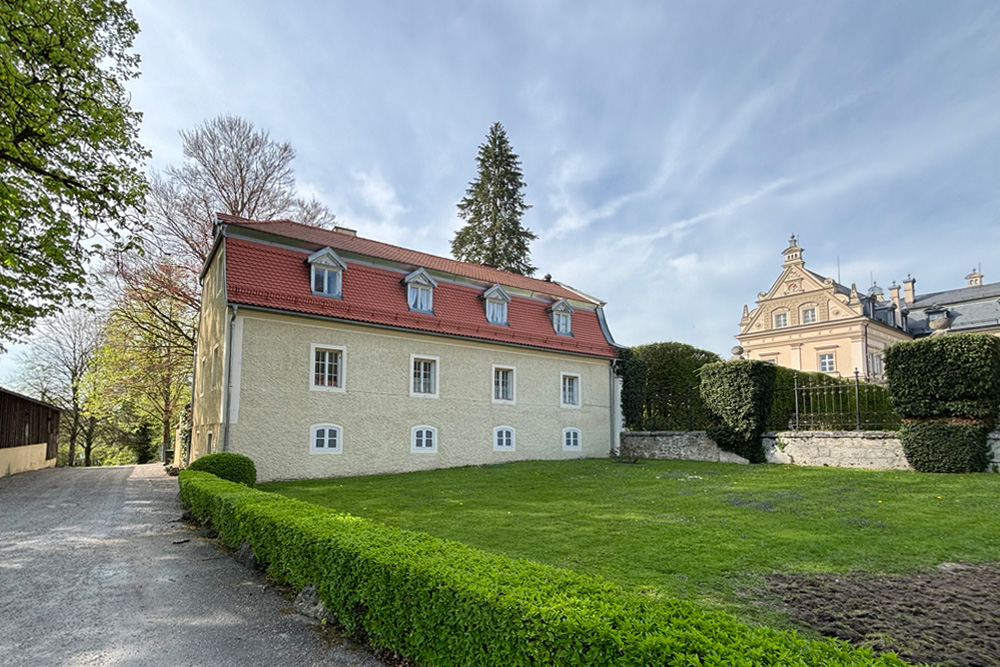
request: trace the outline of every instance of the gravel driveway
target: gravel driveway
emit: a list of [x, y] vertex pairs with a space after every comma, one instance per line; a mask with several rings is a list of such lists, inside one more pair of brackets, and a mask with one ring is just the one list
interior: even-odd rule
[[0, 479], [0, 665], [113, 665], [132, 666], [311, 665], [382, 666], [369, 652], [291, 610], [291, 603], [265, 585], [264, 579], [239, 565], [213, 542], [202, 538], [190, 527], [177, 521], [181, 514], [176, 478], [166, 477], [160, 464], [131, 467], [41, 470]]

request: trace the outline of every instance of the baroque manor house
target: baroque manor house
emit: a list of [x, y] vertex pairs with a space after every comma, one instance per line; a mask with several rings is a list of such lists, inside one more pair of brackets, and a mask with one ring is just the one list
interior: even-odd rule
[[852, 284], [850, 288], [806, 269], [802, 251], [793, 235], [784, 256], [782, 272], [769, 290], [758, 294], [757, 307], [750, 311], [745, 305], [737, 339], [746, 358], [758, 359], [805, 371], [819, 371], [842, 377], [852, 376], [857, 370], [865, 380], [879, 381], [883, 372], [883, 349], [893, 342], [949, 332], [986, 332], [1000, 335], [1000, 283], [982, 284], [982, 274], [975, 270], [966, 276], [966, 288], [916, 295], [914, 278], [908, 276], [901, 287], [894, 283], [889, 289], [889, 298], [885, 300], [883, 290], [874, 284], [864, 295]]

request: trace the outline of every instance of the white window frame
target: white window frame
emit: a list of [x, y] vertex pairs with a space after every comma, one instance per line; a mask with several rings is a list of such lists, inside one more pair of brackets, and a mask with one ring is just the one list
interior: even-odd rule
[[[310, 435], [309, 448], [310, 454], [341, 454], [343, 450], [343, 429], [340, 425], [324, 423], [311, 426], [310, 431]], [[336, 447], [325, 447], [321, 448], [316, 446], [317, 430], [322, 429], [327, 431], [325, 438], [325, 442], [329, 443], [329, 430], [334, 430], [336, 433]]]
[[486, 299], [486, 309], [487, 321], [491, 324], [502, 326], [508, 325], [507, 306], [507, 302], [494, 299]]
[[557, 335], [572, 337], [572, 315], [574, 310], [565, 299], [560, 299], [547, 309], [550, 313], [553, 330]]
[[[562, 429], [561, 441], [563, 451], [582, 451], [582, 435], [580, 429], [573, 427], [567, 427]], [[572, 446], [568, 444], [568, 438], [569, 434], [575, 434], [575, 445]]]
[[[516, 404], [516, 367], [499, 364], [493, 364], [492, 368], [491, 393], [493, 404], [501, 404], [512, 405]], [[497, 397], [497, 377], [498, 371], [510, 371], [510, 399], [500, 398]]]
[[[516, 432], [514, 428], [510, 426], [502, 425], [494, 428], [493, 431], [493, 450], [501, 452], [511, 452], [516, 451]], [[510, 435], [510, 445], [508, 446], [500, 444], [499, 433], [509, 431]]]
[[[311, 285], [312, 293], [315, 295], [337, 298], [342, 298], [342, 280], [341, 278], [342, 270], [324, 266], [312, 265]], [[321, 277], [323, 286], [322, 290], [316, 290], [317, 276]]]
[[[407, 304], [411, 312], [433, 313], [433, 288], [422, 284], [410, 283], [407, 287]], [[420, 308], [421, 295], [426, 295], [426, 308]], [[413, 296], [416, 295], [416, 300]]]
[[[440, 357], [420, 354], [411, 354], [410, 357], [408, 380], [409, 391], [411, 397], [426, 398], [438, 398], [440, 386], [439, 380], [440, 370]], [[432, 384], [433, 382], [433, 392], [416, 392], [414, 386], [414, 369], [416, 361], [427, 362], [431, 362], [433, 365]]]
[[[836, 372], [836, 357], [835, 352], [821, 352], [818, 356], [818, 367], [821, 372], [827, 373]], [[823, 369], [824, 362], [824, 358], [828, 358], [831, 366], [829, 369]]]
[[567, 336], [572, 334], [572, 317], [570, 313], [562, 312], [554, 312], [553, 315], [554, 330], [559, 335], [565, 335]]
[[[315, 295], [336, 298], [342, 298], [342, 274], [347, 265], [331, 248], [325, 247], [310, 255], [307, 260], [310, 265], [310, 292]], [[318, 277], [322, 283], [320, 291], [316, 289], [317, 282]]]
[[[774, 328], [788, 328], [788, 312], [779, 312], [773, 314], [773, 318]], [[781, 318], [781, 322], [779, 325], [779, 318]]]
[[[560, 406], [566, 408], [572, 408], [579, 409], [582, 405], [582, 384], [581, 375], [578, 373], [562, 372], [560, 375], [560, 384], [559, 388], [560, 396]], [[567, 403], [565, 400], [566, 396], [565, 389], [565, 378], [575, 378], [575, 403]]]
[[[429, 425], [418, 425], [411, 428], [411, 453], [436, 453], [439, 441], [437, 428]], [[432, 439], [432, 447], [423, 446], [417, 447], [417, 435], [418, 431], [430, 431]]]
[[[309, 372], [309, 385], [311, 391], [342, 392], [346, 392], [346, 379], [347, 357], [346, 346], [312, 343], [310, 347]], [[339, 352], [340, 356], [338, 386], [321, 385], [315, 383], [315, 374], [316, 354], [317, 350], [332, 351]]]
[[[810, 324], [818, 322], [817, 313], [817, 308], [814, 306], [807, 308], [803, 308], [800, 315], [800, 319], [802, 324]], [[811, 312], [811, 318], [807, 322], [806, 314]]]

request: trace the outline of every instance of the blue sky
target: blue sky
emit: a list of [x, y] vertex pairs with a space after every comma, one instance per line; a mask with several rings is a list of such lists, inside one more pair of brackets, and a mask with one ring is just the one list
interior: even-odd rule
[[317, 195], [361, 235], [446, 256], [459, 223], [455, 206], [475, 172], [475, 154], [492, 122], [502, 121], [523, 166], [531, 209], [523, 221], [539, 236], [531, 257], [542, 273], [604, 299], [612, 333], [625, 345], [675, 339], [728, 356], [742, 310], [776, 279], [789, 234], [798, 234], [809, 268], [836, 278], [838, 257], [842, 282], [868, 287], [871, 275], [883, 287], [912, 273], [921, 292], [960, 287], [965, 274], [980, 262], [988, 283], [1000, 278], [1000, 4], [993, 1], [807, 2], [542, 2], [209, 2], [145, 0], [130, 3], [143, 31], [136, 42], [144, 74], [132, 87], [134, 107], [145, 113], [142, 135], [156, 169], [181, 161], [179, 132], [225, 111], [245, 117], [297, 148], [296, 173], [304, 193]]

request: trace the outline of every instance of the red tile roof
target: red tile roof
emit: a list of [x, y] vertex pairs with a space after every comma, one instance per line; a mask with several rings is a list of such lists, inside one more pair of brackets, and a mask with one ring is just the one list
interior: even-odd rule
[[255, 221], [225, 214], [217, 214], [218, 218], [226, 224], [264, 232], [302, 241], [314, 246], [314, 251], [327, 246], [336, 250], [356, 253], [377, 258], [465, 277], [491, 284], [497, 283], [554, 297], [596, 302], [586, 295], [576, 292], [557, 283], [529, 277], [478, 264], [469, 263], [412, 250], [342, 232], [307, 225], [288, 220]]
[[[488, 324], [480, 296], [484, 291], [473, 287], [440, 280], [433, 297], [434, 314], [409, 312], [402, 272], [349, 261], [342, 278], [342, 299], [319, 296], [311, 294], [309, 267], [303, 252], [231, 236], [225, 240], [227, 298], [234, 303], [432, 333], [610, 358], [616, 356], [615, 349], [604, 336], [596, 311], [578, 307], [572, 316], [573, 337], [555, 335], [546, 308], [552, 303], [540, 299], [515, 296], [508, 305], [508, 327]], [[359, 238], [367, 244], [377, 243]]]

